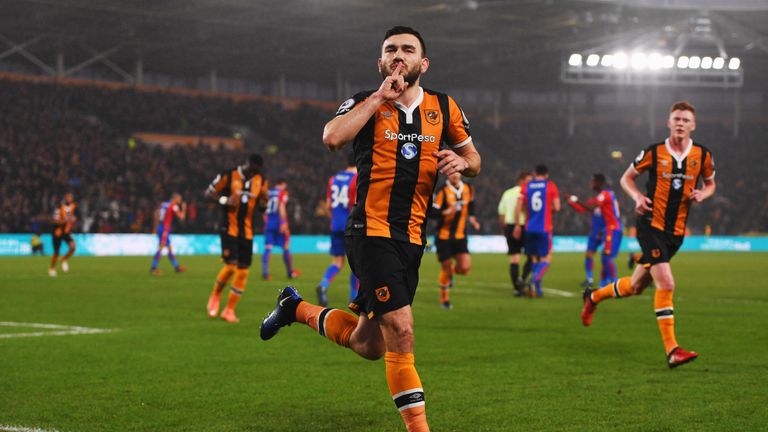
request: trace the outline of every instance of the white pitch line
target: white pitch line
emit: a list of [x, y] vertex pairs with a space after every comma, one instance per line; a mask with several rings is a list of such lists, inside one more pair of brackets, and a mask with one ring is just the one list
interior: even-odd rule
[[551, 288], [543, 288], [543, 292], [559, 296], [570, 298], [578, 297], [580, 295], [579, 294], [567, 291]]
[[54, 324], [38, 323], [10, 322], [0, 322], [0, 326], [56, 330], [54, 331], [30, 332], [18, 333], [0, 334], [0, 339], [9, 338], [32, 337], [74, 335], [108, 333], [114, 331], [110, 329], [91, 328], [78, 326], [70, 326]]
[[46, 429], [34, 428], [20, 426], [4, 425], [0, 425], [0, 431], [7, 432], [59, 432], [55, 429]]

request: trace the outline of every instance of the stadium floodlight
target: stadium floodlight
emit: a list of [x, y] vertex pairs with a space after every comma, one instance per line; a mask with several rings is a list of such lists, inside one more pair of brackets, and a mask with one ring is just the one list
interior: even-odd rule
[[630, 63], [632, 68], [636, 70], [640, 70], [645, 69], [648, 64], [648, 57], [643, 53], [634, 53], [631, 57]]
[[614, 54], [613, 58], [613, 66], [617, 69], [624, 69], [628, 66], [629, 62], [629, 58], [628, 57], [625, 53], [621, 52]]
[[663, 60], [661, 55], [657, 53], [653, 53], [648, 56], [648, 67], [652, 70], [657, 70], [661, 68], [663, 64]]
[[706, 55], [675, 55], [667, 53], [627, 50], [605, 54], [594, 52], [587, 54], [573, 53], [563, 59], [561, 79], [565, 82], [576, 84], [643, 85], [647, 84], [669, 86], [714, 87], [730, 88], [743, 86], [743, 70], [739, 59], [734, 57], [729, 60], [726, 56]]

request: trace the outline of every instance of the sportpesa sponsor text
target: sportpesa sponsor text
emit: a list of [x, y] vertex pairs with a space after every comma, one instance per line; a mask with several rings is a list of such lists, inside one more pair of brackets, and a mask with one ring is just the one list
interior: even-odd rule
[[406, 134], [394, 132], [388, 129], [384, 131], [385, 139], [394, 141], [396, 140], [414, 142], [414, 141], [423, 142], [436, 142], [436, 137], [431, 135], [423, 135], [416, 133], [408, 133]]

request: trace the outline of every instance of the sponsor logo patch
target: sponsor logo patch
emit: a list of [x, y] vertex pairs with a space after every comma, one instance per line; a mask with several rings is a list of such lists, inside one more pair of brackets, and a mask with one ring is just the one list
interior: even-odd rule
[[661, 252], [660, 249], [653, 249], [651, 252], [651, 256], [654, 258], [658, 258], [661, 256]]
[[390, 111], [383, 111], [382, 113], [381, 111], [381, 116], [386, 119], [390, 119], [393, 117], [393, 113]]
[[384, 287], [377, 288], [375, 291], [376, 299], [381, 302], [387, 302], [390, 298], [390, 294], [387, 286], [382, 286]]
[[676, 190], [678, 190], [682, 187], [683, 183], [681, 179], [677, 178], [674, 178], [672, 182], [672, 187]]
[[415, 144], [409, 142], [409, 143], [404, 143], [401, 149], [401, 153], [405, 159], [410, 160], [414, 159], [417, 155], [418, 153], [418, 149]]

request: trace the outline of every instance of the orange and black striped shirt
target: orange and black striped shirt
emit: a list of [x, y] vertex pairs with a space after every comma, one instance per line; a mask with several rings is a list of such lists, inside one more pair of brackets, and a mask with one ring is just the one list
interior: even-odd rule
[[[443, 142], [451, 148], [458, 148], [471, 142], [468, 121], [455, 101], [446, 94], [420, 88], [420, 95], [410, 108], [391, 100], [382, 104], [353, 140], [353, 147], [358, 169], [357, 202], [348, 219], [346, 235], [381, 237], [421, 245], [426, 244], [426, 224], [437, 175], [437, 158], [433, 155]], [[337, 112], [337, 116], [346, 114], [357, 104], [367, 99], [374, 91], [365, 91], [357, 94], [343, 103]]]
[[256, 174], [250, 179], [246, 179], [240, 167], [221, 173], [210, 183], [209, 190], [217, 193], [222, 196], [230, 197], [234, 195], [240, 195], [240, 199], [233, 206], [222, 206], [222, 221], [219, 228], [221, 233], [234, 237], [243, 237], [249, 240], [253, 240], [253, 218], [255, 210], [261, 201], [267, 201], [268, 184], [261, 174]]
[[77, 206], [75, 202], [68, 204], [66, 202], [62, 202], [59, 207], [55, 210], [53, 215], [54, 225], [53, 235], [57, 237], [67, 234], [71, 234], [74, 225], [73, 221], [76, 215], [76, 210]]
[[[467, 220], [469, 216], [474, 216], [474, 205], [475, 192], [473, 187], [469, 184], [462, 182], [458, 187], [454, 187], [450, 182], [446, 182], [445, 186], [438, 191], [433, 202], [433, 208], [440, 213], [437, 238], [441, 240], [462, 240], [467, 238]], [[441, 213], [452, 206], [456, 206], [456, 212], [446, 215]]]
[[651, 220], [651, 226], [674, 236], [684, 236], [686, 225], [691, 203], [690, 194], [696, 187], [700, 178], [709, 180], [715, 177], [715, 166], [711, 152], [704, 146], [691, 142], [683, 154], [679, 156], [672, 152], [668, 140], [662, 143], [655, 144], [642, 151], [633, 162], [632, 166], [639, 175], [648, 171], [647, 195], [652, 201], [652, 213], [648, 216]]

